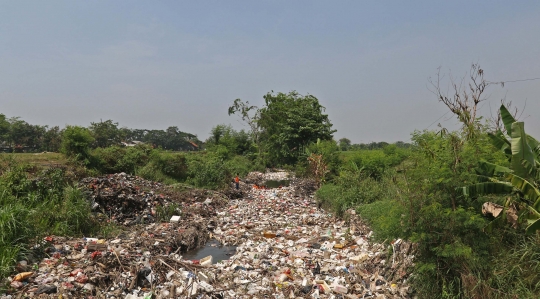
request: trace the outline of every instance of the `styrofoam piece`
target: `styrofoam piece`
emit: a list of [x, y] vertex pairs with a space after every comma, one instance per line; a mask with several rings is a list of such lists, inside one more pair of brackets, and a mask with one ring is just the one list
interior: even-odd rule
[[213, 265], [212, 264], [213, 257], [211, 255], [209, 256], [208, 256], [200, 260], [200, 265], [205, 266]]

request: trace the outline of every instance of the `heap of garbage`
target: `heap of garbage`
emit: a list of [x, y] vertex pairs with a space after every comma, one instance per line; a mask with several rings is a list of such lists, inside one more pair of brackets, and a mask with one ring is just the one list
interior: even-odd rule
[[[244, 183], [244, 197], [239, 199], [226, 199], [216, 192], [212, 198], [198, 191], [181, 198], [154, 191], [163, 186], [123, 174], [108, 177], [87, 179], [82, 182], [84, 186], [93, 185], [91, 198], [123, 224], [131, 223], [126, 232], [112, 239], [47, 237], [41, 246], [49, 256], [35, 263], [20, 261], [17, 267], [18, 273], [6, 279], [10, 286], [10, 294], [0, 298], [13, 298], [21, 296], [36, 296], [60, 298], [114, 298], [131, 299], [164, 298], [413, 298], [407, 282], [414, 257], [414, 245], [399, 239], [385, 245], [371, 242], [371, 231], [351, 209], [342, 220], [318, 208], [312, 196], [297, 191], [297, 186], [311, 186], [293, 178], [288, 188], [260, 189]], [[220, 260], [211, 255], [195, 259], [184, 258], [189, 250], [203, 246], [209, 240], [224, 245], [236, 245], [236, 252], [227, 258]], [[132, 223], [134, 215], [151, 215], [157, 205], [178, 204], [180, 212], [166, 221], [157, 221], [158, 217], [153, 217], [153, 221]], [[283, 179], [283, 174], [274, 174], [268, 177]], [[216, 210], [210, 214], [202, 212], [211, 208]], [[137, 188], [134, 180], [147, 188]]]
[[177, 211], [194, 216], [210, 216], [215, 215], [216, 208], [223, 206], [227, 201], [227, 196], [218, 192], [201, 190], [196, 190], [180, 193], [176, 192], [170, 187], [157, 182], [153, 182], [142, 178], [124, 173], [120, 173], [99, 177], [91, 177], [80, 180], [79, 186], [87, 192], [93, 210], [105, 214], [111, 221], [128, 226], [138, 224], [144, 224], [155, 223], [160, 211], [168, 211], [172, 205], [180, 206]]

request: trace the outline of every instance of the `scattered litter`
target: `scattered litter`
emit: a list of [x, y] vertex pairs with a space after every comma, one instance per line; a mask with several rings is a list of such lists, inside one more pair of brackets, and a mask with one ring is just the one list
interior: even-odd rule
[[[372, 232], [351, 210], [345, 220], [334, 217], [318, 207], [312, 196], [315, 187], [313, 181], [297, 179], [285, 172], [251, 173], [245, 181], [240, 198], [231, 197], [222, 193], [200, 190], [179, 196], [159, 184], [124, 174], [84, 179], [80, 184], [88, 189], [90, 200], [98, 204], [97, 211], [126, 226], [125, 232], [109, 240], [91, 237], [79, 238], [47, 237], [41, 246], [49, 256], [39, 261], [22, 261], [17, 264], [18, 273], [10, 281], [9, 295], [4, 295], [0, 298], [29, 297], [41, 294], [54, 294], [55, 298], [122, 298], [129, 299], [162, 298], [291, 298], [413, 298], [407, 282], [414, 259], [414, 244], [398, 239], [387, 245], [373, 243], [370, 239]], [[227, 259], [210, 255], [194, 258], [185, 258], [191, 250], [202, 247], [209, 241], [210, 246], [236, 246]], [[277, 180], [290, 180], [290, 185], [276, 188], [253, 188], [254, 183], [261, 187], [268, 179]], [[173, 204], [178, 205], [179, 214], [160, 219], [158, 210]]]

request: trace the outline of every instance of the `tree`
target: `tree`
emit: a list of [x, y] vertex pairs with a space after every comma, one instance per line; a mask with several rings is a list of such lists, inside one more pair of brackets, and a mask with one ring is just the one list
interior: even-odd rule
[[190, 140], [197, 139], [195, 135], [187, 133], [181, 131], [175, 126], [167, 127], [166, 134], [167, 137], [164, 144], [163, 143], [163, 148], [171, 150], [179, 151], [188, 149], [192, 147]]
[[43, 140], [43, 149], [47, 151], [53, 152], [57, 152], [59, 151], [61, 147], [62, 137], [62, 132], [59, 127], [60, 126], [56, 126], [49, 129], [44, 133]]
[[220, 124], [211, 129], [210, 136], [206, 141], [206, 147], [209, 151], [222, 152], [220, 153], [225, 154], [245, 155], [251, 153], [253, 149], [251, 140], [250, 135], [243, 130], [239, 131], [235, 130], [229, 125]]
[[340, 150], [345, 151], [349, 150], [349, 149], [351, 146], [351, 141], [347, 138], [341, 138], [339, 141], [339, 146]]
[[10, 129], [10, 124], [5, 115], [4, 114], [0, 114], [0, 144], [1, 142], [5, 142], [7, 143], [8, 141]]
[[78, 126], [71, 126], [67, 125], [62, 135], [62, 145], [61, 149], [63, 153], [70, 157], [73, 157], [78, 160], [83, 161], [88, 163], [89, 154], [90, 146], [95, 140], [90, 131], [86, 128]]
[[332, 126], [327, 115], [323, 113], [325, 109], [314, 95], [309, 95], [303, 96], [294, 91], [287, 94], [283, 93], [269, 93], [264, 96], [266, 106], [259, 110], [260, 118], [257, 123], [262, 132], [261, 137], [266, 145], [270, 162], [276, 165], [289, 164], [293, 164], [297, 162], [299, 156], [303, 153], [306, 146], [318, 140], [331, 140], [335, 130], [332, 130]]
[[223, 124], [219, 125], [217, 125], [211, 129], [210, 135], [211, 135], [207, 141], [208, 144], [212, 144], [217, 145], [220, 143], [220, 139], [225, 135], [226, 131], [231, 129], [229, 125], [229, 127]]
[[119, 144], [124, 137], [122, 134], [123, 133], [118, 127], [118, 123], [115, 123], [111, 120], [106, 120], [105, 122], [101, 121], [97, 123], [92, 122], [89, 128], [93, 135], [95, 139], [95, 147], [101, 147], [103, 148]]
[[233, 104], [233, 105], [228, 108], [228, 114], [230, 115], [238, 113], [241, 115], [241, 119], [249, 125], [251, 138], [257, 147], [259, 153], [258, 158], [261, 159], [262, 157], [261, 152], [262, 154], [261, 139], [261, 129], [259, 125], [260, 115], [260, 109], [256, 106], [250, 106], [247, 100], [244, 104], [240, 99], [236, 99]]

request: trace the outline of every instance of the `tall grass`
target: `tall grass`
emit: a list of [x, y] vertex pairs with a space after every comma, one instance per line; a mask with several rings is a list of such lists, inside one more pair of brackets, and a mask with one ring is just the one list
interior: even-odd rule
[[66, 177], [63, 169], [55, 168], [46, 170], [33, 177], [26, 171], [30, 168], [12, 161], [8, 167], [3, 167], [0, 177], [0, 278], [7, 276], [13, 271], [13, 267], [18, 259], [27, 258], [26, 254], [31, 246], [47, 235], [80, 236], [87, 234], [99, 233], [100, 225], [92, 216], [89, 204], [80, 190], [72, 186]]

